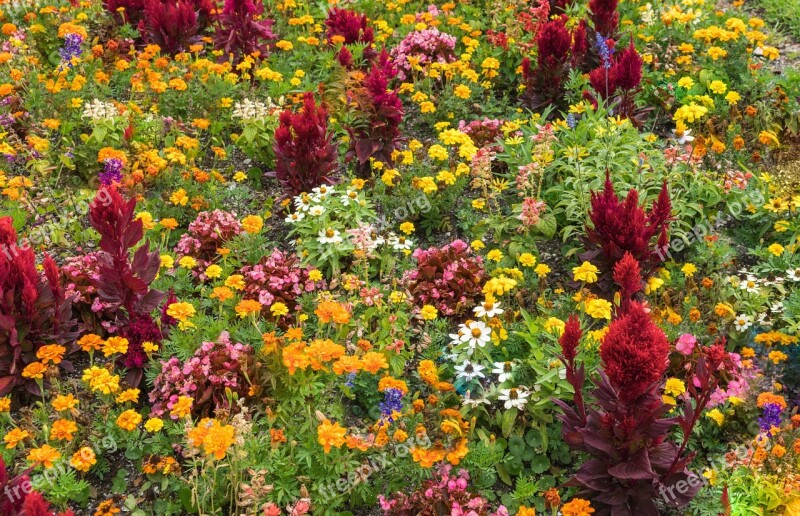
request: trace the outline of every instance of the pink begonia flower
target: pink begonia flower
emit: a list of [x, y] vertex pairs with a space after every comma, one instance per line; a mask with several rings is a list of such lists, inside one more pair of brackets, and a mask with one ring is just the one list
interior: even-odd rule
[[690, 334], [682, 334], [678, 339], [676, 345], [676, 350], [684, 355], [688, 355], [692, 354], [694, 348], [697, 342], [697, 338]]

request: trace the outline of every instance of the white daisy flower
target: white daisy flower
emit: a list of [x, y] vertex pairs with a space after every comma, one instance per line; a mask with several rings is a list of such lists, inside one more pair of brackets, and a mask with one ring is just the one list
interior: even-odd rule
[[505, 311], [500, 308], [500, 302], [490, 303], [485, 302], [480, 305], [473, 308], [473, 311], [477, 317], [482, 317], [491, 318], [503, 313]]
[[341, 243], [344, 239], [340, 236], [340, 232], [331, 228], [329, 228], [320, 231], [318, 241], [324, 244], [337, 244]]
[[743, 332], [752, 326], [753, 322], [752, 317], [744, 314], [739, 314], [734, 320], [734, 324], [737, 331]]
[[309, 215], [317, 217], [322, 215], [326, 210], [323, 206], [319, 205], [313, 205], [315, 206], [311, 206], [308, 210]]
[[465, 361], [461, 365], [455, 366], [456, 376], [466, 382], [470, 382], [477, 379], [486, 378], [482, 371], [486, 368], [485, 367], [469, 361]]
[[492, 373], [498, 376], [498, 382], [503, 383], [511, 379], [513, 375], [513, 369], [514, 363], [509, 361], [504, 362], [498, 362], [494, 363], [494, 368], [492, 371]]
[[295, 223], [300, 221], [305, 217], [304, 213], [298, 211], [289, 215], [285, 218], [285, 222], [290, 223]]
[[505, 389], [501, 390], [501, 393], [497, 399], [504, 402], [504, 407], [508, 409], [512, 408], [523, 409], [528, 401], [529, 392], [519, 388], [513, 388], [509, 389]]

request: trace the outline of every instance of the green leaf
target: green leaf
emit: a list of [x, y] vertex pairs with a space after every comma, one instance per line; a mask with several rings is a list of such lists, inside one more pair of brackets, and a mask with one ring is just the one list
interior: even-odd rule
[[501, 423], [501, 427], [503, 436], [508, 437], [513, 429], [513, 428], [518, 412], [517, 408], [511, 408], [503, 413]]
[[557, 228], [557, 222], [554, 214], [548, 213], [540, 217], [539, 221], [536, 225], [536, 227], [540, 233], [542, 233], [547, 239], [551, 238], [555, 235]]

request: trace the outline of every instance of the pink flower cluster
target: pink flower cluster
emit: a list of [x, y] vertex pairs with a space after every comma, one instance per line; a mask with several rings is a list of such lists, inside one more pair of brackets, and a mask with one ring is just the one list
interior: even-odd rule
[[305, 292], [312, 292], [318, 288], [324, 288], [324, 280], [314, 281], [310, 279], [309, 274], [312, 268], [300, 264], [300, 260], [296, 255], [282, 252], [276, 248], [271, 255], [263, 257], [257, 264], [243, 267], [240, 272], [244, 276], [246, 285], [243, 297], [250, 299], [257, 299], [265, 308], [277, 301], [284, 302], [291, 312], [297, 305], [296, 299]]
[[438, 472], [438, 479], [430, 479], [418, 490], [408, 495], [399, 492], [392, 498], [379, 497], [379, 503], [384, 515], [427, 514], [440, 514], [440, 508], [449, 507], [451, 516], [508, 516], [509, 512], [502, 504], [496, 511], [492, 512], [490, 502], [479, 495], [473, 495], [467, 489], [469, 481], [469, 474], [467, 470], [461, 468], [457, 474], [452, 474], [452, 465], [443, 465]]
[[440, 248], [416, 249], [412, 256], [417, 262], [417, 268], [407, 272], [404, 277], [404, 281], [418, 306], [433, 304], [444, 316], [459, 315], [474, 306], [482, 291], [482, 284], [486, 274], [481, 257], [473, 256], [468, 245], [460, 239]]
[[194, 356], [183, 362], [174, 357], [162, 362], [162, 370], [155, 379], [149, 398], [154, 416], [160, 416], [170, 412], [181, 396], [188, 396], [194, 399], [192, 409], [193, 415], [203, 415], [212, 414], [216, 408], [223, 407], [231, 409], [226, 393], [228, 389], [241, 397], [247, 396], [249, 389], [247, 378], [253, 359], [253, 348], [240, 343], [232, 344], [228, 332], [222, 332], [216, 342], [205, 342], [195, 351]]
[[531, 226], [535, 225], [539, 222], [541, 214], [546, 210], [546, 204], [542, 201], [532, 197], [528, 197], [523, 200], [521, 207], [521, 212], [518, 218], [525, 226]]
[[208, 261], [216, 255], [216, 250], [224, 245], [229, 240], [242, 233], [242, 227], [235, 214], [218, 209], [211, 212], [206, 211], [199, 213], [196, 219], [188, 226], [188, 232], [183, 235], [174, 250], [180, 257], [191, 256], [199, 260]]
[[444, 63], [449, 63], [456, 60], [455, 50], [456, 38], [435, 28], [431, 28], [420, 31], [414, 31], [408, 34], [396, 47], [392, 49], [391, 56], [399, 72], [397, 77], [401, 80], [406, 80], [412, 72], [412, 66], [409, 61], [409, 57], [417, 59], [420, 65], [424, 66], [435, 62]]
[[458, 130], [469, 135], [476, 147], [481, 148], [489, 145], [493, 146], [497, 145], [496, 151], [500, 149], [496, 139], [503, 136], [502, 127], [503, 121], [498, 119], [490, 119], [486, 117], [482, 120], [473, 120], [468, 123], [463, 120], [459, 122]]

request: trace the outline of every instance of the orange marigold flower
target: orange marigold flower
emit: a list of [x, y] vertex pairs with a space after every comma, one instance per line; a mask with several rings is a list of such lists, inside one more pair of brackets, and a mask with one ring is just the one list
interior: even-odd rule
[[70, 441], [73, 439], [73, 433], [77, 432], [78, 429], [76, 423], [70, 420], [64, 419], [59, 419], [53, 423], [50, 434], [51, 439]]
[[367, 352], [361, 358], [361, 367], [366, 371], [372, 374], [375, 374], [382, 369], [388, 369], [389, 365], [384, 355], [378, 352]]
[[330, 453], [332, 447], [340, 448], [345, 442], [346, 429], [340, 426], [338, 422], [332, 424], [329, 420], [325, 419], [319, 426], [317, 430], [319, 444], [323, 446], [325, 453]]
[[339, 324], [344, 324], [350, 321], [350, 315], [344, 306], [337, 302], [325, 300], [320, 302], [314, 313], [319, 317], [320, 322], [325, 323], [333, 322]]
[[36, 464], [42, 464], [48, 469], [53, 467], [53, 463], [61, 457], [61, 453], [47, 444], [46, 444], [41, 447], [30, 450], [27, 460]]
[[36, 355], [44, 364], [51, 362], [54, 364], [60, 364], [66, 351], [66, 347], [56, 344], [42, 346], [38, 351]]
[[117, 426], [125, 430], [129, 431], [133, 431], [142, 421], [142, 417], [139, 413], [132, 409], [128, 409], [120, 414], [116, 421]]
[[103, 346], [104, 342], [102, 338], [97, 335], [93, 334], [86, 334], [77, 341], [78, 344], [82, 350], [86, 352], [99, 350]]

